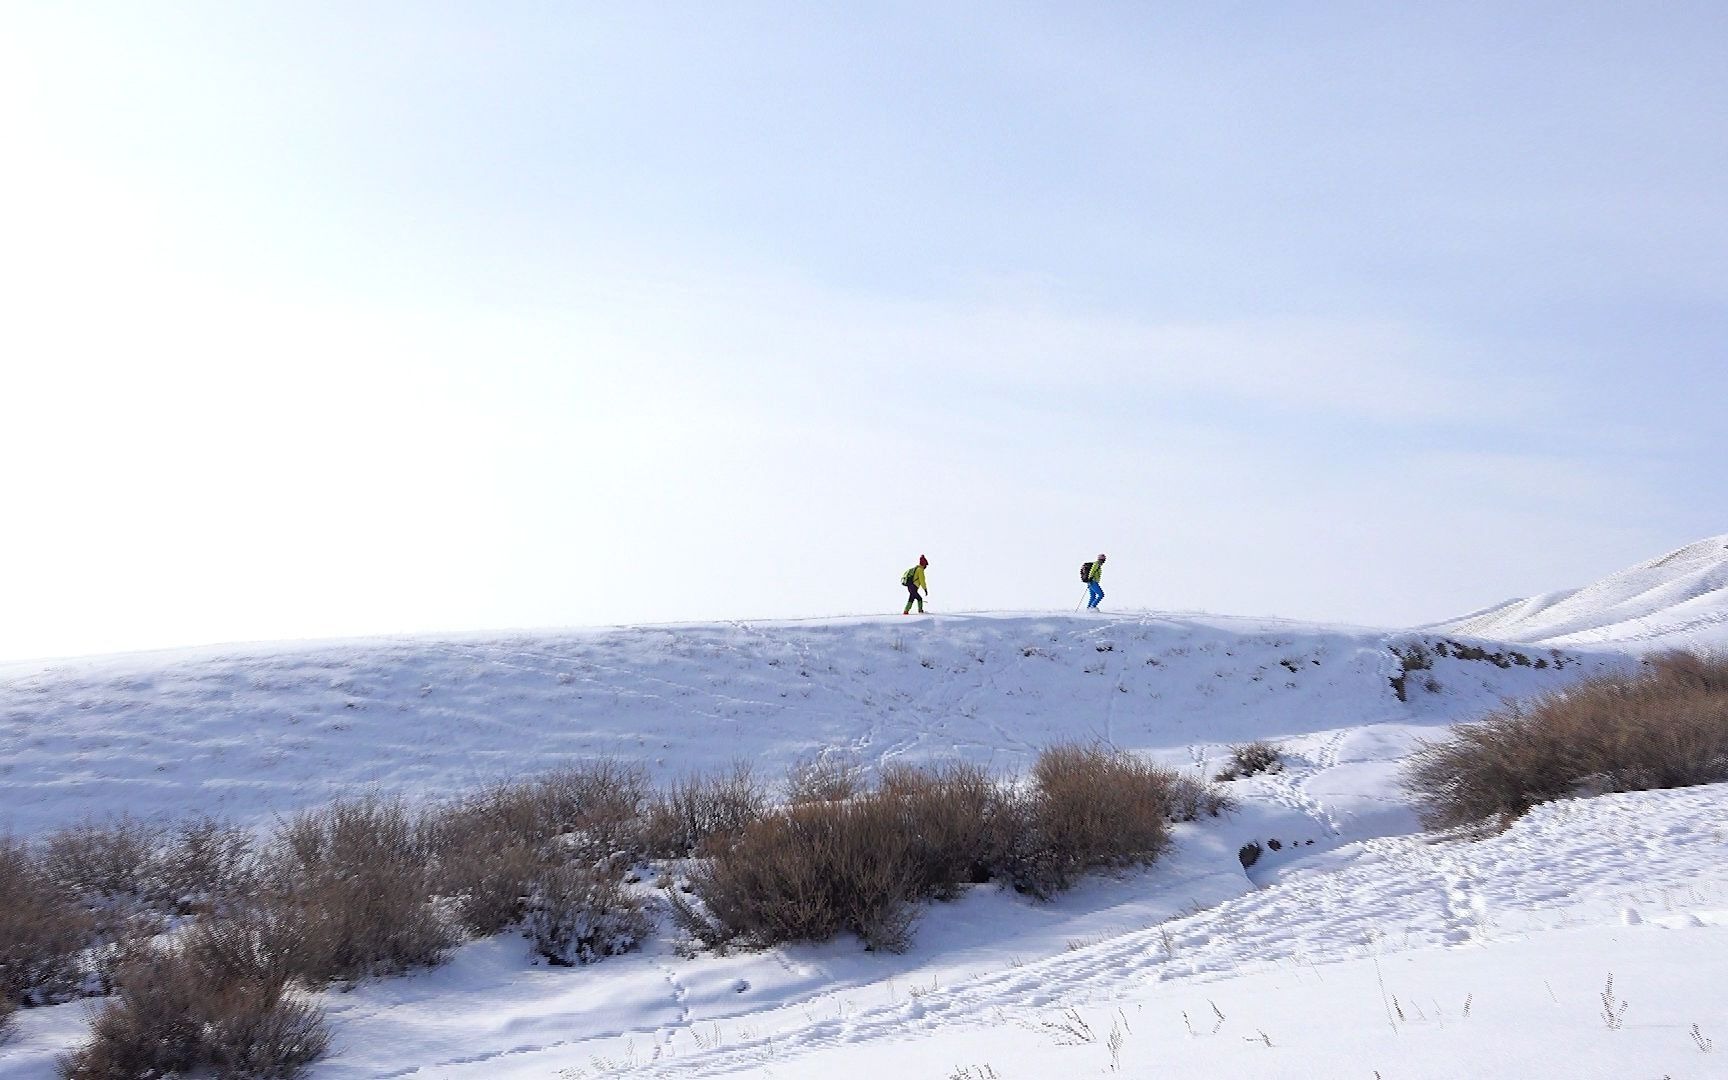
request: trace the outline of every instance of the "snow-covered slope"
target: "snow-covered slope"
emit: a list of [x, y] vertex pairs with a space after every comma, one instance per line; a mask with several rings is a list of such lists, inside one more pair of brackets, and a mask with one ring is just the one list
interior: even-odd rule
[[[1047, 903], [987, 885], [925, 911], [906, 955], [866, 954], [854, 940], [731, 955], [681, 956], [670, 928], [639, 952], [575, 970], [535, 966], [523, 941], [508, 935], [468, 944], [437, 970], [324, 994], [336, 1045], [312, 1078], [698, 1076], [1015, 1078], [1167, 1071], [1209, 1076], [1704, 1075], [1728, 1053], [1728, 1006], [1717, 991], [1728, 976], [1728, 785], [1554, 804], [1489, 843], [1438, 845], [1421, 836], [1397, 772], [1417, 741], [1501, 703], [1632, 662], [1621, 648], [1508, 645], [1441, 632], [1398, 632], [1213, 616], [996, 614], [661, 627], [208, 649], [0, 667], [0, 830], [33, 836], [92, 816], [209, 814], [251, 822], [358, 790], [433, 797], [599, 755], [642, 763], [659, 780], [748, 760], [769, 780], [798, 758], [837, 753], [870, 771], [894, 760], [968, 759], [1011, 774], [1054, 741], [1102, 739], [1195, 772], [1214, 772], [1232, 742], [1278, 740], [1285, 769], [1233, 783], [1240, 811], [1178, 828], [1175, 849], [1151, 869], [1093, 880]], [[86, 1037], [88, 1009], [79, 1004], [22, 1012], [16, 1039], [0, 1049], [0, 1080], [48, 1080], [57, 1056]], [[1604, 1026], [1600, 993], [1610, 971], [1630, 1007], [1623, 1030]], [[1265, 853], [1247, 868], [1237, 852], [1251, 840]]]
[[1728, 534], [1704, 539], [1581, 588], [1511, 601], [1440, 626], [1440, 630], [1510, 641], [1575, 645], [1582, 644], [1623, 643], [1643, 649], [1690, 647], [1718, 648], [1728, 644]]
[[[1101, 740], [1197, 768], [1234, 741], [1298, 737], [1324, 748], [1312, 782], [1399, 757], [1417, 731], [1556, 684], [1613, 658], [1582, 652], [1570, 667], [1512, 668], [1441, 658], [1431, 673], [1435, 688], [1398, 701], [1388, 680], [1401, 669], [1394, 651], [1409, 635], [1276, 621], [1141, 614], [1116, 616], [976, 615], [632, 628], [496, 637], [378, 640], [291, 647], [252, 646], [0, 668], [0, 831], [29, 835], [95, 814], [205, 814], [248, 822], [366, 788], [438, 797], [583, 758], [610, 757], [643, 764], [657, 780], [749, 761], [771, 779], [799, 758], [838, 753], [870, 770], [889, 760], [964, 759], [1013, 773], [1054, 742]], [[1305, 790], [1288, 797], [1320, 817], [1375, 816], [1374, 807], [1326, 803]]]

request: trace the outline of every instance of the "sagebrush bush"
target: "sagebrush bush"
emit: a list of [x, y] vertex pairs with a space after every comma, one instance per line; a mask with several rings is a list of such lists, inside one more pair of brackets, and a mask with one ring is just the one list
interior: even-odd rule
[[116, 996], [93, 1018], [89, 1043], [60, 1061], [61, 1075], [71, 1080], [122, 1080], [210, 1073], [220, 1077], [293, 1079], [325, 1053], [330, 1040], [320, 1008], [290, 988], [287, 975], [271, 952], [268, 932], [251, 920], [238, 918], [203, 921], [188, 929], [176, 943], [121, 971]]
[[653, 922], [641, 901], [630, 895], [616, 879], [584, 867], [567, 866], [543, 870], [531, 884], [527, 905], [526, 929], [537, 953], [555, 965], [568, 966], [589, 963], [606, 956], [622, 954], [639, 946], [653, 930]]
[[1243, 744], [1237, 744], [1230, 747], [1230, 760], [1216, 776], [1216, 780], [1227, 782], [1259, 774], [1279, 771], [1282, 767], [1282, 758], [1277, 746], [1261, 739]]
[[986, 882], [1019, 850], [1027, 824], [1026, 806], [1010, 786], [996, 784], [981, 765], [951, 763], [932, 768], [890, 764], [879, 773], [878, 795], [896, 815], [910, 839], [915, 895], [945, 900], [958, 896], [964, 884]]
[[436, 902], [438, 865], [432, 831], [398, 799], [361, 798], [302, 812], [282, 825], [266, 854], [260, 900], [271, 913], [270, 924], [275, 935], [269, 947], [283, 957], [290, 972], [314, 986], [438, 964], [459, 939], [457, 922]]
[[1205, 817], [1217, 817], [1238, 807], [1236, 800], [1215, 783], [1197, 776], [1170, 770], [1169, 774], [1168, 817], [1171, 822], [1193, 822]]
[[116, 971], [147, 951], [151, 940], [166, 930], [175, 916], [218, 907], [241, 896], [249, 883], [250, 836], [243, 831], [200, 818], [174, 829], [121, 816], [74, 825], [54, 832], [41, 841], [37, 862], [41, 873], [64, 903], [80, 906], [90, 916], [81, 961], [88, 975], [84, 988], [93, 992], [110, 991]]
[[1454, 728], [1447, 739], [1420, 747], [1405, 770], [1404, 784], [1418, 797], [1423, 824], [1435, 829], [1491, 822], [1507, 823], [1541, 803], [1575, 795], [1686, 786], [1728, 779], [1728, 658], [1674, 654], [1653, 659], [1638, 673], [1600, 676], [1525, 704], [1514, 705]]
[[747, 762], [737, 762], [728, 773], [690, 776], [674, 783], [669, 790], [655, 794], [648, 801], [643, 837], [647, 853], [658, 858], [682, 858], [725, 845], [763, 815], [767, 802], [767, 793]]
[[847, 930], [857, 934], [872, 950], [899, 951], [905, 947], [912, 917], [909, 900], [917, 891], [916, 855], [899, 806], [891, 799], [874, 794], [847, 801], [810, 803], [787, 807], [758, 818], [691, 872], [690, 885], [702, 908], [673, 895], [674, 915], [681, 926], [706, 944], [719, 947], [737, 939], [760, 948], [793, 941], [823, 941]]
[[858, 795], [863, 788], [859, 768], [853, 763], [832, 757], [814, 757], [796, 762], [787, 770], [785, 803], [790, 804], [840, 801]]
[[198, 817], [186, 821], [169, 831], [152, 865], [144, 894], [146, 901], [179, 914], [211, 913], [226, 910], [246, 900], [256, 887], [259, 868], [254, 837], [248, 830], [207, 817]]
[[1014, 887], [1042, 898], [1071, 887], [1083, 873], [1094, 870], [1150, 863], [1166, 850], [1170, 842], [1170, 828], [1183, 778], [1178, 773], [1111, 748], [1068, 744], [1045, 748], [1031, 769], [1030, 818], [1025, 836], [1008, 869]]
[[537, 847], [556, 841], [567, 858], [592, 863], [619, 856], [632, 857], [639, 851], [642, 813], [650, 788], [643, 768], [605, 759], [559, 769], [526, 779], [497, 785], [469, 802], [469, 807], [491, 820], [498, 831]]
[[151, 891], [151, 878], [166, 840], [166, 829], [124, 816], [109, 820], [87, 822], [59, 830], [46, 838], [40, 858], [41, 871], [65, 894], [92, 902], [132, 902], [144, 900]]
[[96, 930], [95, 920], [88, 909], [59, 890], [23, 842], [0, 836], [0, 1000], [10, 1004], [36, 1005], [62, 1001], [80, 992], [90, 975], [80, 958]]
[[530, 888], [539, 874], [568, 865], [599, 867], [634, 861], [643, 854], [643, 814], [649, 792], [645, 774], [640, 768], [603, 760], [497, 786], [432, 813], [428, 825], [438, 864], [437, 889], [454, 905], [459, 920], [472, 934], [494, 934], [525, 916]]

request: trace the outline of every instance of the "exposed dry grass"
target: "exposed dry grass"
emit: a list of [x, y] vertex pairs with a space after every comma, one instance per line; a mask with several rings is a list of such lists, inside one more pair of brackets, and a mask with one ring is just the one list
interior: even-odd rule
[[1651, 660], [1639, 674], [1600, 676], [1528, 704], [1515, 705], [1454, 729], [1449, 739], [1421, 747], [1405, 772], [1404, 783], [1422, 800], [1422, 821], [1431, 828], [1445, 828], [1491, 821], [1508, 822], [1542, 802], [1583, 794], [1679, 787], [1728, 779], [1728, 658], [1673, 654]]

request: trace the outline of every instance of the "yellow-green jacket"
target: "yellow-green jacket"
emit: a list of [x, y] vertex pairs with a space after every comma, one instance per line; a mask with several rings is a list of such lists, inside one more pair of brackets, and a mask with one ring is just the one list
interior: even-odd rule
[[922, 591], [927, 590], [927, 581], [924, 567], [915, 565], [904, 575], [902, 580], [910, 586], [915, 587]]
[[1092, 562], [1092, 568], [1089, 577], [1086, 579], [1090, 582], [1097, 583], [1101, 582], [1101, 577], [1103, 562]]

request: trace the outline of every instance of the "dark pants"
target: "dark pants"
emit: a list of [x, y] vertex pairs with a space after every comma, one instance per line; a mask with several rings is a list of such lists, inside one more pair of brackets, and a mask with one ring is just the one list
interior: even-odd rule
[[902, 614], [909, 612], [915, 602], [919, 611], [923, 613], [923, 600], [916, 586], [908, 585], [909, 597]]

